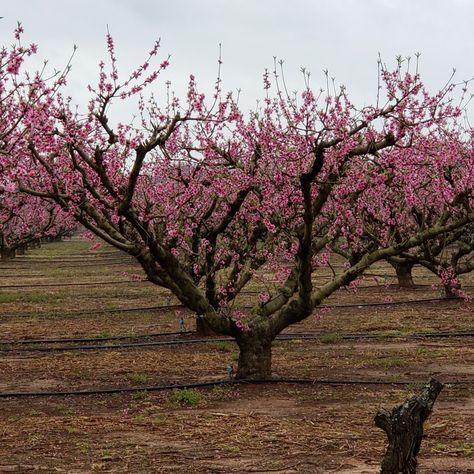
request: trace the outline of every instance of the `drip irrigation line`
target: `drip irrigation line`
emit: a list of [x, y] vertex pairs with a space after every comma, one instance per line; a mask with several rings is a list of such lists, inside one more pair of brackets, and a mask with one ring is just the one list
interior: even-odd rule
[[41, 260], [52, 260], [69, 259], [94, 258], [103, 258], [120, 257], [125, 256], [124, 252], [118, 251], [105, 251], [103, 252], [75, 253], [65, 256], [56, 255], [52, 256], [39, 255], [39, 256], [32, 255], [20, 256], [16, 255], [15, 259], [22, 260], [22, 259]]
[[[0, 285], [0, 289], [24, 288], [59, 287], [89, 286], [98, 286], [114, 284], [139, 283], [151, 282], [147, 279], [143, 279], [141, 280], [116, 280], [92, 282], [54, 283], [38, 283], [14, 284]], [[359, 286], [356, 291], [361, 289], [388, 288], [383, 286], [374, 285], [374, 286]], [[238, 293], [244, 295], [258, 294], [262, 292], [258, 290], [249, 290]], [[424, 288], [432, 285], [418, 285], [418, 287], [422, 287]], [[462, 288], [472, 288], [473, 286], [466, 285]], [[16, 275], [19, 277], [23, 277], [27, 275]], [[32, 277], [43, 276], [41, 275], [33, 275]], [[417, 288], [413, 288], [414, 291]]]
[[158, 341], [117, 344], [69, 346], [45, 347], [30, 347], [18, 349], [12, 348], [0, 349], [0, 352], [60, 352], [77, 351], [100, 350], [116, 350], [148, 347], [181, 345], [196, 344], [214, 342], [231, 342], [234, 340], [226, 336], [221, 338], [195, 339], [179, 339]]
[[54, 338], [32, 339], [27, 338], [19, 340], [0, 340], [0, 345], [16, 345], [39, 344], [50, 344], [71, 343], [94, 342], [121, 340], [134, 339], [132, 340], [150, 338], [193, 334], [195, 331], [178, 331], [174, 332], [168, 332], [126, 335], [92, 337], [82, 338]]
[[[22, 391], [0, 392], [0, 398], [41, 397], [77, 396], [94, 395], [107, 395], [121, 393], [148, 392], [152, 392], [190, 388], [201, 388], [225, 385], [281, 384], [308, 385], [363, 385], [400, 386], [425, 384], [427, 381], [411, 380], [353, 379], [330, 379], [318, 378], [310, 379], [288, 378], [271, 378], [273, 379], [239, 380], [231, 379], [188, 382], [136, 387], [119, 387], [78, 390], [56, 391]], [[455, 380], [451, 381], [444, 381], [445, 386], [464, 386], [474, 384], [474, 380]]]
[[333, 335], [341, 339], [347, 339], [351, 340], [358, 339], [428, 339], [433, 338], [466, 337], [474, 337], [474, 330], [467, 330], [465, 331], [430, 331], [407, 333], [385, 332], [387, 333], [369, 332], [339, 333], [335, 332], [305, 332], [297, 333], [295, 332], [281, 334], [276, 338], [280, 340], [305, 339], [318, 339], [327, 335]]
[[[126, 261], [121, 261], [111, 260], [109, 263], [109, 261], [101, 263], [82, 263], [62, 265], [54, 265], [54, 268], [71, 268], [94, 267], [106, 266], [121, 265], [125, 265], [129, 266], [134, 265], [138, 265], [134, 260]], [[18, 270], [28, 270], [31, 266], [29, 263], [25, 262], [18, 265], [4, 266], [0, 267], [0, 270], [9, 270], [13, 269]], [[34, 262], [37, 263], [45, 263], [43, 262]]]
[[[105, 308], [80, 311], [74, 311], [58, 314], [49, 312], [45, 313], [30, 313], [8, 314], [0, 315], [0, 322], [2, 318], [12, 318], [45, 317], [49, 316], [54, 317], [73, 317], [78, 316], [114, 313], [159, 311], [177, 309], [187, 309], [183, 304], [170, 304], [145, 307], [122, 308], [112, 309]], [[427, 298], [429, 299], [407, 300], [403, 300], [388, 302], [359, 303], [347, 304], [327, 304], [319, 305], [315, 310], [324, 308], [329, 309], [361, 308], [366, 307], [386, 307], [404, 305], [429, 303], [430, 302], [461, 302], [462, 300], [458, 298]], [[253, 305], [241, 305], [239, 309], [250, 309], [254, 307]]]
[[70, 317], [114, 313], [140, 312], [141, 311], [146, 312], [158, 310], [167, 310], [183, 308], [185, 307], [181, 304], [168, 304], [164, 305], [158, 305], [145, 307], [141, 307], [108, 309], [109, 308], [86, 310], [76, 311], [72, 311], [58, 314], [50, 312], [44, 313], [29, 313], [9, 314], [1, 315], [0, 320], [3, 318], [13, 318], [18, 317], [22, 318], [45, 317], [49, 316], [54, 317]]
[[[348, 290], [352, 292], [357, 292], [358, 290], [371, 289], [401, 289], [405, 291], [411, 291], [422, 290], [433, 286], [437, 286], [437, 282], [432, 284], [416, 284], [412, 287], [407, 288], [398, 286], [398, 283], [391, 283], [387, 285], [382, 283], [375, 285], [359, 285], [353, 289], [349, 289], [346, 287], [340, 287], [339, 291]], [[258, 294], [267, 291], [262, 289], [263, 290], [249, 290], [240, 292], [241, 295], [245, 293], [250, 294]], [[466, 288], [474, 288], [474, 285], [462, 285], [461, 289]], [[269, 283], [277, 283], [275, 282], [266, 282]]]
[[120, 255], [115, 256], [95, 257], [87, 256], [75, 258], [67, 257], [69, 258], [51, 258], [37, 257], [39, 258], [32, 257], [28, 257], [24, 258], [20, 257], [16, 257], [10, 260], [13, 263], [44, 263], [48, 264], [63, 263], [71, 263], [84, 262], [89, 263], [98, 262], [100, 263], [109, 261], [122, 261], [135, 260], [131, 258], [127, 258]]
[[[70, 265], [57, 265], [56, 268], [72, 268], [91, 267], [95, 267], [100, 266], [96, 263], [82, 263], [84, 264]], [[107, 266], [120, 265], [124, 266], [127, 265], [127, 266], [136, 265], [138, 266], [137, 262], [136, 262], [132, 260], [128, 261], [115, 261], [107, 262], [106, 264]]]
[[400, 300], [388, 302], [374, 302], [370, 303], [360, 302], [360, 303], [323, 305], [318, 306], [318, 308], [330, 308], [328, 309], [337, 308], [353, 308], [372, 307], [383, 306], [383, 307], [399, 305], [410, 304], [415, 304], [432, 302], [447, 301], [461, 301], [457, 298], [424, 298], [426, 299], [410, 300]]
[[26, 288], [59, 287], [63, 287], [86, 286], [102, 286], [114, 284], [118, 284], [137, 283], [149, 282], [149, 280], [118, 280], [120, 281], [113, 280], [108, 281], [88, 282], [61, 283], [39, 283], [16, 285], [17, 284], [7, 285], [0, 285], [0, 289], [15, 288]]
[[[172, 339], [157, 341], [135, 342], [116, 344], [105, 344], [71, 345], [51, 347], [14, 347], [0, 348], [0, 352], [46, 352], [62, 352], [96, 350], [117, 350], [150, 347], [155, 347], [176, 345], [203, 344], [219, 342], [236, 342], [232, 337], [211, 337], [209, 338], [181, 339]], [[409, 334], [393, 334], [359, 333], [336, 334], [337, 338], [354, 340], [359, 339], [392, 339], [396, 338], [407, 339], [421, 339], [459, 337], [474, 337], [474, 331], [441, 331], [437, 332], [421, 332]], [[17, 345], [24, 346], [30, 344], [40, 344], [98, 342], [132, 339], [138, 338], [133, 336], [112, 336], [107, 338], [88, 339], [57, 339], [29, 340], [0, 342], [1, 345], [13, 346]], [[314, 332], [312, 333], [285, 333], [278, 335], [274, 340], [278, 341], [305, 340], [320, 340], [323, 336], [334, 333]], [[184, 335], [195, 334], [191, 331], [169, 333], [159, 333], [139, 336], [141, 339], [174, 335]]]
[[26, 274], [0, 274], [0, 278], [41, 278], [46, 277], [49, 275], [41, 274], [35, 274], [30, 273]]

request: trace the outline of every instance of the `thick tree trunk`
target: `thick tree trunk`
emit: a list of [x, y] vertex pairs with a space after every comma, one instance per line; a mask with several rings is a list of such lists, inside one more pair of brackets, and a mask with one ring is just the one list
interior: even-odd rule
[[423, 425], [425, 421], [431, 413], [435, 401], [444, 385], [435, 379], [431, 379], [430, 383], [424, 388], [423, 392], [420, 397], [415, 396], [401, 405], [392, 409], [391, 414], [382, 408], [379, 410], [374, 419], [376, 426], [385, 431], [388, 437], [389, 445], [382, 463], [381, 474], [416, 474], [417, 458], [423, 436]]
[[240, 350], [238, 366], [236, 377], [238, 379], [267, 379], [271, 378], [272, 342], [270, 338], [244, 333], [236, 338]]
[[215, 335], [215, 333], [207, 322], [203, 317], [197, 316], [196, 319], [196, 335], [201, 337]]
[[412, 271], [414, 264], [409, 262], [399, 263], [390, 262], [395, 269], [398, 281], [398, 285], [403, 288], [415, 287], [412, 275]]

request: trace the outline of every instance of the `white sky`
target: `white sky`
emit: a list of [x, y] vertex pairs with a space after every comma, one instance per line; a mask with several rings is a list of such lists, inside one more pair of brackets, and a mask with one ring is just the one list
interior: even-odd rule
[[265, 67], [272, 68], [274, 56], [285, 60], [285, 73], [291, 90], [303, 87], [300, 68], [304, 66], [312, 72], [312, 84], [317, 90], [323, 82], [322, 69], [328, 69], [340, 84], [345, 84], [354, 103], [359, 106], [375, 101], [377, 78], [377, 59], [379, 51], [385, 62], [393, 64], [396, 55], [406, 56], [421, 52], [421, 71], [426, 83], [433, 89], [442, 87], [456, 66], [458, 81], [474, 77], [474, 31], [471, 26], [474, 16], [474, 0], [178, 0], [0, 0], [0, 44], [12, 43], [12, 31], [17, 21], [21, 21], [25, 29], [25, 41], [39, 43], [39, 57], [49, 59], [50, 65], [59, 68], [66, 64], [74, 44], [78, 45], [69, 79], [69, 90], [76, 103], [85, 104], [87, 84], [96, 82], [98, 61], [106, 56], [105, 37], [107, 24], [115, 40], [120, 70], [124, 75], [145, 58], [155, 39], [162, 38], [162, 58], [171, 53], [171, 65], [165, 78], [172, 81], [176, 90], [181, 91], [190, 73], [195, 74], [199, 85], [209, 90], [216, 79], [218, 44], [222, 43], [223, 67], [222, 74], [223, 90], [242, 89], [241, 104], [246, 110], [254, 105], [257, 98], [262, 97], [262, 74]]

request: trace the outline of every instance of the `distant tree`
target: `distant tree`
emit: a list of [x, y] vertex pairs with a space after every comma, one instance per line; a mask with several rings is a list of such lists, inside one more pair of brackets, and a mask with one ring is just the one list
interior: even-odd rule
[[0, 193], [0, 254], [2, 259], [9, 259], [15, 257], [17, 253], [23, 253], [29, 245], [38, 243], [43, 238], [54, 238], [68, 235], [77, 227], [77, 223], [69, 217], [54, 203], [44, 203], [38, 198], [32, 196], [16, 193]]
[[[472, 153], [471, 139], [462, 131], [455, 128], [449, 131], [444, 127], [437, 132], [421, 137], [407, 148], [399, 148], [386, 156], [389, 160], [378, 165], [385, 168], [386, 183], [363, 194], [353, 194], [352, 207], [358, 211], [365, 242], [373, 242], [378, 246], [383, 246], [388, 234], [394, 243], [403, 243], [407, 236], [427, 229], [439, 222], [446, 215], [450, 217], [469, 211], [471, 206], [470, 195], [463, 191], [470, 186], [465, 184], [474, 178], [474, 159]], [[400, 287], [414, 286], [411, 270], [416, 265], [421, 265], [428, 269], [441, 279], [448, 295], [452, 296], [450, 285], [460, 285], [456, 275], [469, 272], [474, 268], [474, 246], [472, 224], [443, 234], [434, 239], [426, 240], [419, 246], [387, 259], [396, 272]], [[334, 249], [348, 259], [357, 258], [358, 251], [356, 247], [340, 249], [337, 240], [333, 244]], [[392, 154], [398, 154], [403, 166], [395, 166]], [[412, 191], [408, 192], [405, 182], [408, 178], [412, 181]], [[446, 209], [446, 203], [450, 203], [450, 207]]]
[[459, 277], [464, 274], [471, 273], [474, 269], [474, 230], [472, 225], [470, 225], [448, 233], [439, 238], [429, 241], [423, 243], [420, 247], [413, 249], [409, 252], [405, 252], [393, 258], [399, 265], [412, 268], [415, 265], [420, 265], [428, 270], [438, 277], [443, 288], [445, 297], [450, 298], [467, 296], [461, 289], [461, 283]]
[[76, 225], [61, 209], [56, 203], [51, 202], [47, 205], [38, 198], [18, 194], [16, 179], [24, 172], [21, 159], [25, 137], [28, 130], [37, 126], [34, 120], [38, 113], [45, 113], [53, 104], [57, 90], [64, 82], [68, 67], [64, 71], [55, 73], [45, 78], [45, 71], [29, 72], [25, 66], [25, 61], [37, 52], [37, 44], [25, 46], [21, 42], [23, 28], [19, 23], [14, 32], [14, 42], [11, 46], [0, 48], [0, 250], [2, 258], [12, 258], [17, 251], [24, 250], [28, 244], [46, 235], [52, 236], [70, 229]]

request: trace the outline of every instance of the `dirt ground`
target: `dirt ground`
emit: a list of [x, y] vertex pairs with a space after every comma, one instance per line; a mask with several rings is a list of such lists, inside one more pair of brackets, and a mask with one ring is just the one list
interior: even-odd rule
[[[409, 336], [414, 332], [473, 331], [473, 305], [458, 301], [437, 301], [370, 307], [363, 304], [437, 298], [436, 280], [419, 268], [415, 272], [416, 288], [408, 290], [397, 288], [391, 268], [381, 263], [371, 270], [357, 291], [342, 290], [326, 302], [332, 305], [353, 305], [326, 310], [287, 330], [292, 333], [314, 332], [323, 334], [311, 340], [300, 338], [274, 342], [273, 375], [284, 378], [383, 381], [391, 384], [226, 384], [192, 390], [144, 391], [145, 386], [225, 379], [227, 365], [236, 365], [237, 349], [233, 341], [212, 341], [186, 345], [119, 348], [116, 341], [109, 341], [107, 350], [40, 352], [25, 352], [13, 342], [51, 338], [103, 338], [124, 334], [133, 343], [143, 334], [179, 331], [179, 318], [185, 315], [187, 329], [193, 329], [193, 316], [182, 309], [138, 309], [177, 303], [167, 292], [146, 282], [133, 281], [143, 274], [133, 261], [108, 247], [93, 255], [87, 251], [90, 244], [77, 240], [48, 244], [10, 262], [0, 262], [0, 350], [0, 392], [85, 390], [97, 388], [136, 387], [142, 390], [123, 394], [47, 397], [0, 398], [0, 472], [235, 473], [377, 473], [386, 444], [385, 434], [373, 424], [374, 415], [381, 406], [389, 409], [421, 391], [422, 384], [434, 375], [446, 384], [425, 427], [427, 436], [419, 454], [419, 473], [474, 473], [474, 336], [417, 339]], [[344, 339], [344, 333], [367, 332], [379, 335], [373, 339]], [[466, 291], [474, 296], [473, 275], [462, 280]], [[241, 295], [238, 304], [246, 306], [255, 294]], [[38, 349], [44, 346], [34, 341], [22, 348]], [[162, 340], [161, 336], [139, 339], [143, 341]], [[318, 277], [322, 282], [328, 275], [323, 272]], [[132, 311], [113, 312], [125, 308]]]

